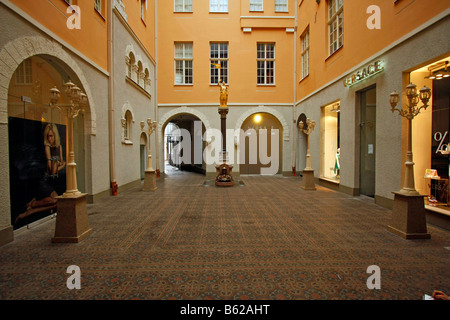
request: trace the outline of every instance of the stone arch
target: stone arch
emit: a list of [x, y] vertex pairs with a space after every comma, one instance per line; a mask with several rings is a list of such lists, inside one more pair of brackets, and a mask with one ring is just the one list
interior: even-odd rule
[[190, 114], [195, 116], [200, 119], [205, 127], [207, 136], [205, 141], [210, 142], [211, 138], [208, 135], [212, 128], [210, 122], [206, 116], [201, 112], [196, 109], [185, 106], [182, 106], [169, 111], [161, 116], [158, 122], [157, 132], [158, 146], [159, 151], [158, 160], [159, 164], [163, 163], [162, 164], [163, 172], [164, 170], [164, 129], [165, 125], [169, 122], [169, 120], [178, 115], [185, 114]]
[[287, 122], [283, 115], [278, 111], [272, 108], [264, 106], [258, 106], [244, 112], [239, 118], [236, 122], [235, 131], [235, 144], [237, 144], [239, 140], [239, 133], [243, 123], [249, 117], [253, 114], [258, 113], [267, 113], [272, 115], [277, 118], [280, 122], [283, 128], [283, 141], [290, 141], [290, 133], [289, 135], [290, 130]]
[[78, 78], [84, 91], [88, 97], [89, 105], [89, 110], [86, 114], [85, 132], [94, 135], [96, 134], [96, 121], [95, 102], [88, 82], [82, 70], [72, 57], [67, 53], [61, 45], [54, 41], [38, 36], [25, 36], [11, 41], [4, 46], [0, 52], [0, 74], [2, 79], [0, 82], [0, 123], [8, 124], [8, 96], [9, 82], [18, 66], [26, 59], [38, 55], [46, 55], [55, 57], [65, 63]]
[[170, 111], [164, 114], [160, 119], [158, 125], [158, 130], [159, 136], [163, 135], [165, 133], [162, 130], [165, 124], [172, 118], [177, 115], [181, 114], [185, 114], [185, 113], [194, 115], [195, 116], [201, 120], [205, 127], [207, 131], [212, 128], [208, 119], [203, 113], [193, 108], [192, 108], [184, 106], [177, 108]]

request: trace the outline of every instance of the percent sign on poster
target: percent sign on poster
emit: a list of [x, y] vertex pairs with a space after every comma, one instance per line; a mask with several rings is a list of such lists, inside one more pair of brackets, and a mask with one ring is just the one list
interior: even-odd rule
[[436, 132], [434, 135], [434, 140], [440, 143], [436, 151], [436, 153], [448, 154], [450, 151], [449, 147], [448, 145], [444, 143], [444, 141], [448, 133], [448, 131], [444, 131], [446, 132], [443, 134], [440, 132]]

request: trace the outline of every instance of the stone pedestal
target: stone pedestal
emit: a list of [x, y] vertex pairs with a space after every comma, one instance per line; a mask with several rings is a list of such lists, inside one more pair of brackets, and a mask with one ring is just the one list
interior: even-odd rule
[[147, 170], [146, 169], [145, 174], [143, 189], [141, 190], [146, 191], [154, 191], [157, 189], [156, 182], [156, 171], [154, 170]]
[[90, 235], [92, 230], [89, 226], [87, 209], [86, 204], [86, 194], [82, 194], [74, 197], [58, 197], [57, 208], [57, 213], [55, 231], [55, 235], [52, 239], [52, 243], [76, 243], [80, 242]]
[[406, 239], [430, 239], [431, 235], [427, 232], [426, 213], [424, 203], [424, 195], [409, 195], [398, 192], [394, 192], [395, 197], [392, 212], [392, 218], [390, 223], [387, 228], [391, 232]]
[[314, 170], [312, 169], [304, 169], [303, 172], [302, 184], [301, 187], [306, 190], [311, 191], [315, 191], [316, 189], [314, 179]]

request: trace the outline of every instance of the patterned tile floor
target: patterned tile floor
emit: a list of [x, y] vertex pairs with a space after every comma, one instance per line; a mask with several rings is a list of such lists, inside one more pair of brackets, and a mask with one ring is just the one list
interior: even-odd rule
[[[390, 218], [390, 211], [374, 204], [371, 198], [353, 197], [321, 187], [315, 192], [301, 190], [299, 177], [265, 176], [244, 176], [240, 179], [243, 184], [228, 188], [218, 188], [205, 182], [205, 176], [191, 173], [177, 173], [157, 181], [158, 189], [154, 192], [143, 192], [138, 187], [88, 206], [89, 221], [94, 233], [79, 244], [54, 244], [50, 242], [54, 234], [55, 219], [15, 233], [15, 241], [0, 248], [0, 299], [108, 299], [151, 299], [164, 300], [168, 299], [223, 300], [237, 299], [362, 300], [370, 299], [407, 300], [421, 300], [424, 293], [430, 294], [435, 289], [450, 292], [450, 238], [450, 232], [428, 225], [432, 240], [405, 240], [388, 232], [386, 228]], [[65, 284], [69, 276], [65, 271], [72, 264], [81, 268], [81, 290], [69, 290]], [[366, 269], [372, 265], [380, 266], [381, 273], [381, 289], [368, 290], [366, 282], [369, 276]]]

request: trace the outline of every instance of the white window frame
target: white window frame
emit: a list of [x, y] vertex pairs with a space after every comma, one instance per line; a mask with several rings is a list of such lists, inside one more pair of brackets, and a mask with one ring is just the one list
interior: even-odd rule
[[146, 17], [147, 5], [147, 1], [145, 0], [140, 0], [141, 4], [141, 20], [145, 22]]
[[263, 0], [250, 0], [249, 3], [249, 11], [254, 12], [260, 12], [264, 11], [263, 8]]
[[102, 14], [102, 0], [94, 0], [94, 8], [98, 13]]
[[[174, 49], [174, 85], [193, 85], [193, 42], [175, 42]], [[181, 68], [177, 67], [181, 62], [182, 80], [177, 82], [177, 70]], [[177, 45], [181, 45], [182, 55], [177, 57]], [[189, 82], [186, 81], [187, 77], [187, 70], [189, 70], [189, 63], [191, 71], [190, 77], [191, 81]], [[190, 46], [191, 56], [187, 56], [187, 46]]]
[[29, 59], [26, 59], [20, 64], [15, 73], [15, 78], [17, 86], [18, 85], [31, 85], [33, 84], [32, 71], [32, 63], [31, 58], [27, 58]]
[[[174, 0], [174, 12], [193, 12], [193, 0]], [[190, 9], [188, 9], [189, 7], [190, 5]]]
[[309, 49], [310, 37], [309, 26], [305, 31], [301, 37], [302, 57], [302, 79], [306, 78], [309, 74], [309, 57], [310, 59]]
[[287, 12], [289, 11], [288, 6], [288, 0], [275, 0], [275, 12]]
[[[275, 85], [275, 70], [276, 52], [276, 47], [275, 43], [266, 43], [260, 42], [262, 43], [257, 43], [257, 85], [266, 85], [271, 86]], [[268, 49], [269, 45], [273, 47], [273, 57], [268, 57]], [[260, 46], [264, 47], [264, 51], [263, 57], [258, 57]], [[259, 70], [262, 69], [264, 74], [263, 77], [264, 82], [259, 82], [260, 80]], [[272, 82], [269, 81], [270, 78], [269, 71], [272, 70]], [[273, 67], [271, 68], [268, 66], [272, 61]], [[263, 64], [263, 68], [258, 68], [261, 63]]]
[[214, 13], [223, 12], [227, 13], [228, 11], [228, 0], [210, 0], [210, 12]]
[[[210, 45], [210, 85], [218, 85], [219, 81], [224, 80], [226, 84], [228, 84], [229, 74], [229, 46], [228, 42], [211, 42]], [[217, 53], [218, 57], [212, 57], [212, 45], [217, 45], [218, 47]], [[217, 82], [211, 80], [216, 75], [212, 74], [216, 71], [218, 72], [217, 78]], [[222, 52], [226, 51], [226, 57], [222, 58], [220, 57]], [[212, 63], [220, 64], [222, 68], [216, 68]], [[223, 70], [226, 70], [226, 79], [223, 79]], [[224, 46], [227, 46], [225, 51]]]
[[344, 36], [344, 12], [343, 14], [344, 5], [343, 0], [329, 0], [328, 5], [329, 22], [328, 20], [329, 55], [331, 55], [338, 50], [343, 46]]

